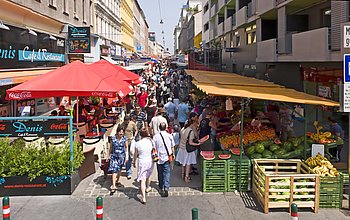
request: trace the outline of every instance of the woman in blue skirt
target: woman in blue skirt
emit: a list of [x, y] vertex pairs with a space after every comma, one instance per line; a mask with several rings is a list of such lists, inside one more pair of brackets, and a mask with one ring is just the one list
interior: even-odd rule
[[119, 125], [117, 129], [116, 135], [110, 138], [111, 147], [110, 150], [110, 165], [108, 171], [113, 173], [112, 174], [112, 178], [111, 193], [114, 193], [116, 190], [116, 186], [119, 187], [123, 186], [120, 184], [119, 180], [121, 175], [121, 171], [124, 164], [128, 162], [127, 155], [128, 155], [127, 148], [128, 145], [126, 136], [124, 136], [124, 129], [123, 127]]

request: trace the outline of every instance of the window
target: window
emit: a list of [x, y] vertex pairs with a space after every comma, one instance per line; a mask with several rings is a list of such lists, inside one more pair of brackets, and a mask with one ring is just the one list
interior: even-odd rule
[[255, 25], [245, 28], [246, 36], [246, 44], [249, 45], [255, 43], [256, 43], [256, 25]]
[[55, 9], [56, 9], [56, 0], [49, 0], [49, 7]]
[[77, 18], [78, 18], [77, 13], [77, 2], [76, 1], [78, 0], [73, 0], [73, 7], [74, 17]]
[[331, 8], [326, 8], [328, 9], [323, 9], [322, 12], [322, 23], [323, 27], [331, 27]]
[[84, 23], [86, 23], [85, 10], [86, 9], [85, 6], [85, 0], [82, 0], [82, 18]]
[[241, 44], [240, 40], [240, 36], [239, 36], [238, 32], [235, 32], [235, 47], [239, 47]]
[[208, 3], [204, 6], [204, 10], [203, 14], [204, 14], [208, 11], [209, 7]]
[[204, 26], [204, 32], [208, 30], [209, 28], [209, 23], [206, 23]]
[[64, 14], [69, 15], [68, 10], [68, 0], [63, 0], [63, 12]]

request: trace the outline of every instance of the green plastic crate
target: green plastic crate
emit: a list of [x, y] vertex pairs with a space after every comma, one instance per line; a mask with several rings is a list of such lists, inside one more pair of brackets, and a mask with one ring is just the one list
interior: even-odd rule
[[227, 188], [227, 169], [226, 160], [217, 160], [219, 159], [211, 160], [203, 160], [202, 158], [202, 174], [203, 192], [225, 192]]
[[[228, 183], [227, 186], [227, 190], [228, 192], [232, 192], [238, 190], [239, 190], [239, 178], [240, 162], [238, 157], [234, 159], [227, 162], [228, 170], [228, 175], [227, 179]], [[241, 177], [241, 190], [244, 191], [249, 191], [251, 187], [251, 163], [249, 159], [244, 157], [241, 163], [241, 172], [242, 170]]]
[[341, 208], [342, 206], [343, 190], [343, 176], [341, 175], [337, 177], [320, 177], [320, 188], [319, 207], [322, 208]]

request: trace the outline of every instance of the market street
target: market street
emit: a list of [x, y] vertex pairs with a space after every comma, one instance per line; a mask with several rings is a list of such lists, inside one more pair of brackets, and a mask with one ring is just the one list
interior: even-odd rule
[[[290, 220], [290, 214], [285, 210], [278, 210], [271, 212], [267, 215], [257, 208], [251, 197], [243, 199], [239, 196], [233, 195], [216, 195], [188, 196], [171, 196], [167, 198], [153, 197], [148, 199], [148, 205], [142, 205], [134, 198], [104, 198], [104, 219], [109, 219], [128, 220], [145, 218], [148, 219], [162, 220], [166, 219], [173, 220], [183, 219], [184, 220], [191, 219], [191, 209], [195, 207], [199, 209], [199, 220], [217, 220], [264, 219], [269, 219]], [[49, 196], [47, 197], [17, 197], [11, 198], [11, 219], [22, 220], [34, 219], [37, 220], [63, 220], [83, 220], [95, 218], [95, 199], [90, 199], [71, 196]], [[299, 220], [310, 220], [315, 219], [322, 220], [335, 219], [333, 220], [350, 219], [338, 210], [326, 209], [321, 209], [317, 215], [309, 211], [303, 212], [299, 212]]]

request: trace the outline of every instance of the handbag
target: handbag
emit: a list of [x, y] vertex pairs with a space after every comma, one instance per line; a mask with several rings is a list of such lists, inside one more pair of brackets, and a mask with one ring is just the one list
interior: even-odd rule
[[152, 148], [151, 153], [153, 163], [154, 162], [158, 162], [159, 159], [158, 154], [156, 148], [155, 148], [152, 140], [150, 139], [152, 138], [148, 138], [151, 142], [152, 144]]
[[198, 147], [190, 144], [189, 141], [190, 135], [192, 131], [191, 129], [190, 131], [187, 138], [186, 145], [186, 151], [189, 153], [194, 151], [198, 149]]
[[174, 158], [174, 155], [173, 154], [169, 154], [169, 152], [164, 139], [161, 133], [159, 133], [163, 141], [166, 151], [168, 155], [168, 159], [170, 163], [173, 162]]

